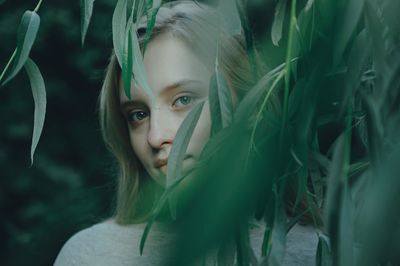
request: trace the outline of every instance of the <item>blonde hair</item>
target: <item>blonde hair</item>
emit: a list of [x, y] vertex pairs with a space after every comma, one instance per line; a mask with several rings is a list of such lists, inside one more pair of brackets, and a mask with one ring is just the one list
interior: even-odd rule
[[[189, 1], [175, 1], [163, 5], [158, 12], [154, 28], [151, 34], [150, 42], [155, 40], [159, 36], [163, 34], [169, 34], [184, 41], [194, 51], [201, 53], [200, 57], [206, 65], [212, 67], [215, 61], [216, 51], [209, 49], [220, 47], [218, 54], [220, 68], [231, 88], [240, 100], [253, 84], [253, 76], [247, 54], [243, 35], [229, 36], [223, 32], [219, 23], [214, 9], [207, 6]], [[99, 100], [99, 106], [100, 122], [103, 138], [107, 146], [117, 160], [119, 168], [118, 179], [115, 218], [119, 224], [135, 223], [144, 221], [148, 216], [161, 190], [148, 175], [132, 150], [130, 142], [127, 124], [120, 110], [119, 93], [119, 79], [121, 71], [115, 55], [112, 54], [106, 73]], [[145, 16], [138, 25], [137, 32], [141, 49], [143, 48], [147, 24]], [[218, 33], [218, 45], [216, 39]]]

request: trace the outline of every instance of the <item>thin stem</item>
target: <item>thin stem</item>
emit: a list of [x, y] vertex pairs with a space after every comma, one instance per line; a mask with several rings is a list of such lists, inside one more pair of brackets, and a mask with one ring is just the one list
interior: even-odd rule
[[43, 0], [39, 0], [38, 4], [37, 5], [34, 10], [34, 12], [36, 12], [37, 13], [41, 5], [42, 1]]
[[285, 134], [288, 121], [288, 109], [289, 89], [290, 83], [291, 67], [292, 47], [294, 30], [296, 21], [295, 13], [296, 7], [296, 0], [292, 0], [291, 12], [290, 23], [288, 43], [286, 58], [285, 81], [284, 93], [283, 106], [283, 110], [281, 130], [280, 134], [279, 147], [279, 152], [282, 150], [284, 135]]
[[0, 76], [0, 84], [5, 74], [14, 58], [15, 58], [17, 49], [15, 49], [12, 55], [4, 69]]

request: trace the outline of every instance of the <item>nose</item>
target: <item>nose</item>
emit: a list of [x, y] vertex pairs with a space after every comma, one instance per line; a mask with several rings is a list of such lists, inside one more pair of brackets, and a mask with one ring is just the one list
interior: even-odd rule
[[172, 119], [173, 114], [169, 114], [168, 110], [164, 110], [160, 108], [154, 108], [151, 113], [150, 118], [150, 126], [147, 138], [148, 143], [153, 149], [158, 150], [165, 148], [170, 148], [176, 134], [177, 129], [179, 125], [176, 124], [176, 119]]

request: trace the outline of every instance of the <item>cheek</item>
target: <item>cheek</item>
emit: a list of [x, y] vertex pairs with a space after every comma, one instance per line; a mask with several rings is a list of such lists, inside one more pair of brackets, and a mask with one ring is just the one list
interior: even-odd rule
[[197, 157], [199, 156], [203, 148], [208, 140], [209, 140], [211, 127], [211, 120], [208, 101], [206, 101], [204, 105], [203, 110], [201, 114], [196, 127], [193, 133], [188, 149], [191, 154]]
[[130, 139], [131, 147], [133, 151], [141, 163], [145, 166], [146, 166], [146, 158], [149, 157], [145, 155], [149, 152], [147, 152], [146, 141], [146, 133], [142, 130], [138, 130], [134, 131], [130, 130], [129, 135]]

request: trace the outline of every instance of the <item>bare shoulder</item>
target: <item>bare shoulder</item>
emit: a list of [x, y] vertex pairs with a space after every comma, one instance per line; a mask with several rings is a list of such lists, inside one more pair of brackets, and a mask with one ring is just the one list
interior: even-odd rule
[[[65, 243], [57, 257], [54, 265], [58, 266], [71, 265], [130, 265], [134, 262], [143, 265], [149, 265], [150, 256], [145, 252], [141, 256], [139, 250], [139, 245], [145, 225], [144, 224], [126, 225], [119, 225], [113, 220], [109, 220], [104, 222], [96, 224], [75, 234]], [[160, 245], [162, 244], [152, 241], [152, 245]], [[157, 240], [157, 231], [153, 235]]]

